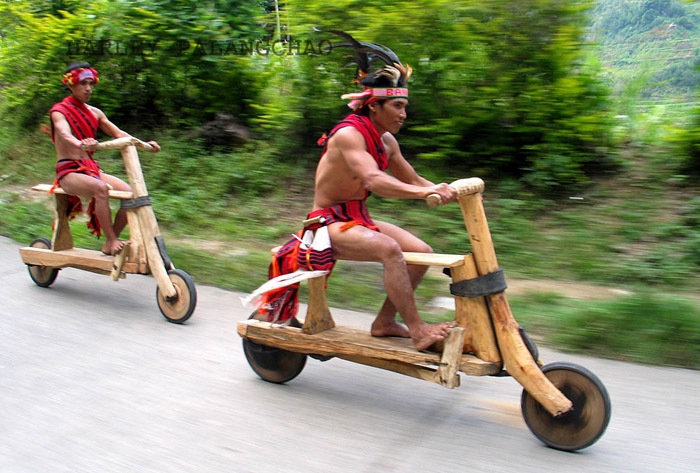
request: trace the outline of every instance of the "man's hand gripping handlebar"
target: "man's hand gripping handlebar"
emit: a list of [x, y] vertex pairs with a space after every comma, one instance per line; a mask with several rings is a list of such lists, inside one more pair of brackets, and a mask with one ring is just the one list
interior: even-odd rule
[[[456, 192], [458, 197], [480, 193], [482, 193], [485, 185], [482, 179], [475, 177], [453, 181], [450, 185]], [[425, 200], [429, 207], [435, 207], [443, 203], [440, 195], [435, 193], [427, 196]]]
[[[156, 152], [160, 151], [160, 147], [154, 142], [145, 142], [137, 138], [130, 136], [128, 136], [102, 142], [98, 142], [92, 139], [84, 140], [84, 142], [80, 147], [81, 149], [91, 151], [95, 150], [120, 149], [132, 145], [144, 151]], [[85, 143], [86, 140], [89, 143]]]

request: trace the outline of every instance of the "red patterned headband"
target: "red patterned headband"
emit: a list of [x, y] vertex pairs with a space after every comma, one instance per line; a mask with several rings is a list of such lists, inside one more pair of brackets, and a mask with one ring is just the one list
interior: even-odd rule
[[75, 85], [86, 79], [92, 79], [96, 85], [99, 81], [98, 77], [98, 73], [95, 69], [91, 68], [79, 68], [66, 72], [62, 78], [62, 83], [69, 85]]
[[366, 87], [363, 92], [346, 94], [341, 96], [342, 99], [351, 99], [351, 101], [348, 105], [352, 110], [357, 110], [363, 106], [381, 99], [408, 98], [408, 88], [374, 88]]

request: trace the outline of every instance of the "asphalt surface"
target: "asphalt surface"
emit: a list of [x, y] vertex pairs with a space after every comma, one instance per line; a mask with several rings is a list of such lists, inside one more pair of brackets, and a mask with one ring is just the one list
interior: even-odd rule
[[[452, 391], [431, 383], [336, 359], [324, 362], [310, 359], [301, 375], [284, 386], [260, 381], [247, 364], [235, 326], [251, 312], [242, 306], [240, 294], [197, 285], [199, 305], [186, 325], [169, 324], [160, 314], [155, 298], [156, 282], [148, 276], [130, 275], [116, 283], [101, 275], [73, 269], [62, 270], [51, 288], [40, 288], [30, 280], [15, 243], [0, 236], [0, 472], [100, 472], [442, 472], [660, 472], [700, 472], [700, 371], [661, 368], [569, 355], [540, 348], [544, 362], [569, 361], [585, 366], [603, 381], [612, 399], [612, 418], [606, 433], [595, 445], [574, 454], [546, 448], [528, 431], [520, 412], [521, 387], [511, 378], [462, 377], [462, 386]], [[371, 315], [334, 309], [334, 317], [339, 324], [369, 327]]]

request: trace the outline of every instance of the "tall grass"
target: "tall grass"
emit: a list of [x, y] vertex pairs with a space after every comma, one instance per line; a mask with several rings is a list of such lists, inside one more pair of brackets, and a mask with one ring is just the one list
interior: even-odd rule
[[655, 292], [647, 288], [635, 293], [622, 296], [616, 300], [602, 301], [587, 301], [567, 299], [553, 293], [546, 293], [514, 298], [513, 311], [521, 310], [519, 322], [528, 326], [530, 331], [544, 338], [547, 344], [564, 350], [596, 356], [648, 364], [700, 368], [700, 306], [687, 298]]

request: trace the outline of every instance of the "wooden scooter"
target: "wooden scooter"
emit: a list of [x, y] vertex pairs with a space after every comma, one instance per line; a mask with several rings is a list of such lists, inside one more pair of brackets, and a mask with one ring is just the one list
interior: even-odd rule
[[[479, 177], [455, 181], [451, 185], [456, 191], [473, 252], [466, 255], [403, 253], [408, 264], [442, 266], [451, 277], [450, 293], [455, 297], [455, 320], [457, 324], [442, 344], [442, 353], [416, 351], [410, 339], [372, 337], [368, 331], [335, 325], [325, 297], [325, 275], [310, 279], [308, 308], [303, 323], [284, 325], [270, 323], [252, 318], [238, 323], [238, 333], [243, 339], [244, 353], [252, 369], [264, 380], [275, 383], [283, 383], [291, 380], [301, 372], [308, 356], [323, 360], [335, 357], [399, 373], [453, 388], [460, 385], [459, 372], [475, 376], [512, 376], [522, 385], [521, 410], [526, 424], [536, 437], [548, 446], [565, 451], [576, 451], [590, 446], [600, 438], [606, 429], [611, 415], [610, 399], [604, 386], [596, 376], [586, 369], [575, 364], [560, 362], [542, 366], [535, 344], [513, 318], [505, 293], [506, 287], [505, 279], [497, 261], [482, 202], [484, 183]], [[441, 201], [438, 194], [427, 197], [428, 205], [435, 206]]]
[[[195, 308], [197, 300], [195, 285], [191, 277], [184, 271], [175, 268], [167, 253], [149, 198], [136, 149], [152, 150], [151, 145], [132, 137], [125, 137], [97, 144], [97, 150], [120, 149], [132, 192], [109, 190], [110, 197], [121, 200], [121, 207], [127, 210], [127, 218], [130, 234], [130, 240], [124, 249], [115, 256], [106, 255], [100, 251], [74, 248], [67, 212], [69, 198], [60, 187], [54, 189], [55, 203], [55, 220], [52, 240], [37, 237], [29, 247], [20, 248], [21, 259], [28, 267], [30, 277], [39, 286], [48, 287], [54, 282], [61, 268], [71, 267], [101, 274], [109, 274], [115, 282], [129, 274], [152, 274], [157, 283], [156, 298], [161, 313], [170, 322], [181, 324], [190, 318]], [[46, 192], [52, 189], [50, 185], [40, 184], [31, 189]]]

